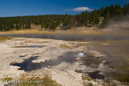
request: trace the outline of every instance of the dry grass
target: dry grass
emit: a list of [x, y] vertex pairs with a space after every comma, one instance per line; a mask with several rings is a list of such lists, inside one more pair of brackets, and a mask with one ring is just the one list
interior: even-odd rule
[[40, 31], [37, 29], [28, 29], [24, 30], [18, 30], [6, 31], [0, 32], [0, 34], [53, 34], [53, 32], [51, 31]]
[[8, 40], [13, 38], [5, 36], [4, 36], [0, 36], [0, 41], [3, 41]]
[[60, 44], [60, 48], [67, 49], [72, 49], [72, 47], [65, 44]]
[[75, 35], [79, 34], [77, 35], [128, 35], [129, 31], [129, 30], [125, 30], [121, 29], [122, 30], [117, 29], [113, 29], [110, 27], [105, 28], [101, 29], [98, 29], [97, 26], [87, 27], [72, 27], [71, 29], [67, 30], [54, 30], [56, 31], [45, 30], [44, 27], [42, 31], [39, 31], [39, 30], [41, 26], [32, 25], [32, 29], [26, 29], [16, 30], [14, 29], [10, 31], [4, 31], [0, 32], [0, 34], [69, 34], [73, 35], [71, 34]]
[[93, 26], [95, 27], [74, 27], [69, 30], [59, 30], [53, 31], [45, 30], [39, 31], [39, 29], [28, 29], [22, 30], [24, 29], [18, 30], [4, 31], [0, 32], [0, 34], [73, 34], [88, 35], [104, 35], [108, 34], [109, 30], [107, 29], [102, 29], [104, 30], [98, 29], [96, 28], [98, 27]]

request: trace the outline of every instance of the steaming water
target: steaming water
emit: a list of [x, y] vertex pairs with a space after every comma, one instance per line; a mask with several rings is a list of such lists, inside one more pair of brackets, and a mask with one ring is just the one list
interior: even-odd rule
[[[74, 52], [66, 52], [68, 53], [64, 53], [64, 55], [58, 57], [58, 59], [48, 60], [44, 62], [37, 63], [33, 63], [33, 61], [38, 59], [38, 57], [37, 56], [33, 57], [29, 58], [31, 59], [26, 59], [21, 63], [11, 63], [11, 65], [15, 66], [19, 66], [20, 67], [19, 71], [20, 70], [30, 71], [40, 69], [44, 67], [46, 67], [55, 66], [61, 64], [63, 62], [71, 63], [71, 64], [77, 61], [76, 59], [78, 55], [85, 56], [83, 57], [85, 60], [84, 59], [84, 64], [82, 65], [87, 65], [85, 63], [89, 62], [88, 61], [84, 58], [93, 58], [93, 56], [90, 56], [90, 55], [86, 53]], [[97, 60], [96, 61], [92, 60], [91, 61], [90, 60], [91, 64], [95, 64], [95, 63]], [[97, 63], [96, 65], [98, 65]]]
[[83, 52], [79, 52], [78, 55], [78, 57], [84, 57], [84, 53]]
[[105, 76], [100, 74], [99, 75], [100, 71], [96, 71], [94, 72], [90, 72], [88, 73], [89, 75], [92, 79], [104, 79], [105, 77]]
[[33, 45], [29, 46], [13, 46], [16, 48], [42, 48], [44, 46], [40, 45]]
[[20, 37], [35, 38], [43, 38], [56, 39], [60, 40], [73, 41], [99, 41], [114, 40], [129, 40], [129, 36], [124, 36], [120, 35], [122, 36], [110, 35], [71, 35], [65, 34], [67, 35], [53, 34], [54, 35], [46, 34], [0, 34], [0, 36], [4, 36], [15, 37]]

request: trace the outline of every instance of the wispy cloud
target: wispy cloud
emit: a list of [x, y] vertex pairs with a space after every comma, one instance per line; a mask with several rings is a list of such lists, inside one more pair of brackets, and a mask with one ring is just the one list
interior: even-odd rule
[[90, 11], [94, 10], [87, 7], [76, 7], [78, 8], [74, 8], [73, 11], [87, 11], [85, 10]]
[[85, 10], [90, 11], [94, 10], [87, 7], [76, 7], [78, 8], [70, 9], [66, 9], [63, 11], [87, 11]]
[[73, 9], [66, 9], [63, 11], [71, 11]]

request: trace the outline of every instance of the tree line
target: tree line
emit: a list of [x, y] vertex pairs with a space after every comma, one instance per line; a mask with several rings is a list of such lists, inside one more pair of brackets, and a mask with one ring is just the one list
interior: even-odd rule
[[41, 28], [44, 28], [50, 30], [56, 30], [57, 26], [58, 27], [61, 29], [65, 29], [64, 30], [72, 28], [70, 27], [83, 26], [89, 26], [98, 25], [100, 21], [100, 17], [104, 17], [104, 19], [102, 25], [105, 25], [110, 19], [115, 18], [122, 18], [124, 16], [129, 15], [129, 2], [128, 4], [124, 4], [124, 5], [122, 8], [121, 6], [116, 4], [117, 5], [111, 5], [104, 8], [104, 7], [99, 8], [101, 9], [96, 10], [96, 9], [90, 12], [88, 11], [83, 11], [82, 13], [75, 15], [66, 15], [68, 14], [62, 15], [47, 15], [31, 16], [25, 16], [9, 17], [0, 17], [0, 31], [8, 31], [12, 29], [17, 29], [15, 30], [24, 29], [31, 29], [31, 24], [40, 25], [41, 25]]

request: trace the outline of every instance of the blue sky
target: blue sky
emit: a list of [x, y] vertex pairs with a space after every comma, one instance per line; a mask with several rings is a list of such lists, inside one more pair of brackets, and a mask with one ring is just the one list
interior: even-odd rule
[[38, 15], [55, 14], [70, 14], [75, 15], [73, 14], [78, 14], [83, 11], [86, 10], [98, 9], [102, 7], [109, 6], [111, 4], [115, 4], [113, 5], [120, 4], [122, 7], [124, 4], [125, 3], [129, 3], [129, 0], [0, 0], [0, 17], [14, 16], [18, 16], [33, 15]]

